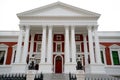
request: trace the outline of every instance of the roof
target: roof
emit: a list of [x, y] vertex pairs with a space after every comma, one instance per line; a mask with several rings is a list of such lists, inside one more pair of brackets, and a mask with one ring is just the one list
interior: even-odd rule
[[74, 16], [72, 15], [77, 16], [83, 16], [81, 17], [85, 16], [98, 17], [99, 19], [100, 15], [100, 14], [86, 10], [76, 7], [75, 7], [71, 5], [66, 4], [58, 1], [58, 2], [53, 3], [42, 7], [37, 8], [27, 11], [20, 13], [17, 14], [17, 15], [19, 18], [25, 16], [23, 17], [28, 16], [26, 17], [31, 16]]

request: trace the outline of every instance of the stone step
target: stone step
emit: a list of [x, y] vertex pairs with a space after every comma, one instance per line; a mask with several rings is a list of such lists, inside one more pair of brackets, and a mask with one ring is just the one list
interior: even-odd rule
[[51, 73], [53, 74], [45, 74], [44, 76], [44, 80], [69, 80], [69, 78], [68, 74], [57, 74]]

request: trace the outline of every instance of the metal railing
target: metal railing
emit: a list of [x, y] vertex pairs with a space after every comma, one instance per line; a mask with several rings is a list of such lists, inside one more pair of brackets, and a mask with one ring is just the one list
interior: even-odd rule
[[1, 75], [0, 76], [0, 80], [26, 80], [26, 74], [3, 74]]

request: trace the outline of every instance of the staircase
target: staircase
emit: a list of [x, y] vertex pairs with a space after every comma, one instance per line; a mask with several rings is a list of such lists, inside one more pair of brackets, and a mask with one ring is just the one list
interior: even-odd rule
[[51, 73], [53, 74], [44, 74], [44, 80], [69, 80], [69, 75], [67, 74], [62, 73], [64, 74], [57, 74]]

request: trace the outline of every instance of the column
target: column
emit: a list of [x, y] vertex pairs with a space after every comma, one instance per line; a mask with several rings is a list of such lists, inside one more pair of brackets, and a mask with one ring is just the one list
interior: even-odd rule
[[28, 48], [29, 40], [29, 36], [30, 26], [25, 26], [26, 30], [25, 34], [24, 43], [23, 51], [22, 58], [21, 62], [26, 64], [26, 60], [28, 53]]
[[23, 31], [23, 26], [20, 26], [20, 30], [18, 39], [17, 50], [15, 61], [15, 63], [19, 63], [20, 61], [21, 50], [22, 46], [23, 35], [24, 29]]
[[47, 53], [47, 62], [50, 64], [52, 64], [52, 55], [53, 51], [52, 47], [53, 47], [52, 34], [52, 26], [48, 26], [48, 40]]
[[35, 34], [31, 32], [31, 36], [30, 49], [30, 57], [32, 57], [34, 44], [34, 38]]
[[83, 34], [84, 42], [84, 49], [85, 61], [85, 65], [88, 65], [88, 54], [87, 43], [86, 36], [87, 38], [86, 34]]
[[98, 36], [97, 30], [98, 28], [96, 25], [94, 28], [94, 33], [95, 45], [95, 49], [96, 57], [96, 61], [98, 64], [102, 64], [101, 59], [100, 52], [100, 48]]
[[71, 49], [72, 59], [72, 63], [76, 63], [76, 49], [75, 36], [75, 26], [71, 26]]
[[65, 63], [69, 63], [70, 61], [70, 46], [69, 43], [70, 45], [69, 38], [69, 26], [65, 26]]
[[41, 54], [41, 63], [45, 63], [45, 59], [46, 49], [46, 26], [43, 26], [42, 39]]
[[94, 55], [93, 44], [92, 29], [92, 26], [88, 26], [88, 35], [89, 47], [90, 59], [90, 63], [93, 64], [95, 63]]

